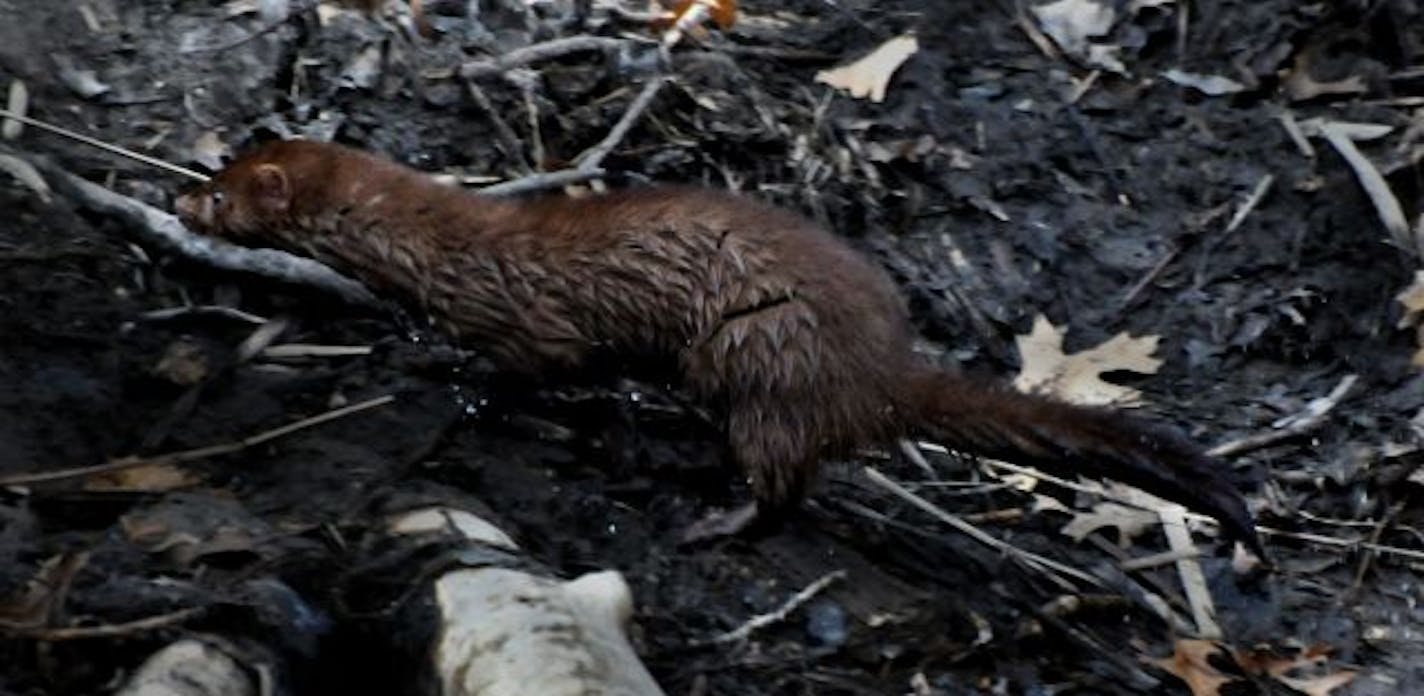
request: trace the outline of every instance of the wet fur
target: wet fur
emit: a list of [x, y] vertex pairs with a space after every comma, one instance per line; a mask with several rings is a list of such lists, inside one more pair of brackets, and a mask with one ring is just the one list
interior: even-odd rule
[[888, 276], [842, 242], [798, 215], [743, 197], [704, 189], [652, 187], [581, 199], [549, 197], [525, 201], [479, 197], [434, 182], [424, 174], [362, 152], [333, 145], [292, 141], [266, 144], [234, 162], [202, 189], [179, 199], [179, 214], [195, 229], [249, 245], [274, 246], [312, 257], [354, 274], [375, 289], [404, 296], [424, 307], [450, 334], [485, 347], [510, 368], [535, 373], [579, 366], [593, 350], [674, 360], [689, 389], [724, 414], [731, 455], [750, 478], [761, 514], [773, 514], [803, 498], [822, 458], [910, 433], [924, 433], [958, 449], [1068, 472], [1115, 477], [1217, 517], [1235, 537], [1251, 538], [1249, 516], [1224, 467], [1175, 433], [1111, 411], [1081, 408], [986, 385], [925, 366], [911, 351], [912, 332], [904, 306]]

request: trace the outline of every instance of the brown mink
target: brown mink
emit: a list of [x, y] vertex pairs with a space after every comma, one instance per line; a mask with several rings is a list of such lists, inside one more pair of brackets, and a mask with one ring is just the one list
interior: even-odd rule
[[453, 336], [487, 347], [505, 366], [534, 373], [578, 366], [592, 351], [675, 360], [687, 388], [723, 415], [731, 456], [750, 478], [759, 516], [774, 515], [804, 498], [823, 458], [916, 432], [963, 451], [1040, 467], [1053, 472], [1115, 478], [1217, 518], [1229, 535], [1258, 547], [1249, 513], [1225, 466], [1176, 433], [1111, 410], [1075, 406], [978, 382], [930, 366], [914, 355], [907, 311], [887, 274], [840, 240], [796, 214], [727, 192], [653, 186], [579, 199], [554, 196], [521, 201], [478, 196], [434, 182], [429, 176], [373, 155], [333, 144], [286, 140], [256, 147], [175, 204], [180, 217], [193, 230], [252, 246], [272, 246], [317, 259], [356, 276], [374, 289], [416, 302]]

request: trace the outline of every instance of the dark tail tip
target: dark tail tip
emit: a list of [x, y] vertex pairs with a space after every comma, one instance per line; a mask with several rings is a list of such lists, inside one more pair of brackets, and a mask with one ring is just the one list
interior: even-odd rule
[[1252, 517], [1235, 482], [1235, 474], [1226, 463], [1208, 455], [1180, 433], [1114, 410], [1079, 406], [979, 384], [945, 373], [930, 373], [912, 381], [910, 390], [925, 428], [949, 445], [966, 451], [1035, 466], [1054, 473], [1115, 479], [1217, 519], [1226, 537], [1243, 543], [1264, 562], [1267, 558]]

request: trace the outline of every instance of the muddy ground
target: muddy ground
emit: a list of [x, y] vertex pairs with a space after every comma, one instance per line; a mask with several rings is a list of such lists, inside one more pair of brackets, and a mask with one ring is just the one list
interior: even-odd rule
[[[540, 561], [565, 576], [609, 567], [626, 573], [637, 597], [635, 642], [669, 694], [1190, 693], [1177, 679], [1139, 660], [1171, 654], [1178, 633], [1121, 589], [1148, 588], [1189, 616], [1173, 564], [1132, 571], [1114, 588], [1060, 587], [1042, 573], [970, 541], [868, 483], [859, 466], [870, 462], [900, 480], [925, 483], [926, 473], [891, 450], [832, 464], [804, 513], [773, 535], [684, 549], [676, 541], [687, 524], [748, 498], [722, 459], [717, 429], [668, 386], [612, 370], [580, 384], [529, 385], [492, 372], [476, 346], [455, 347], [398, 307], [358, 308], [315, 290], [213, 269], [136, 239], [129, 227], [58, 196], [48, 202], [9, 174], [0, 174], [0, 476], [70, 468], [227, 442], [362, 399], [394, 394], [395, 402], [231, 454], [183, 463], [179, 480], [79, 478], [0, 490], [0, 693], [81, 694], [109, 690], [148, 653], [185, 631], [225, 635], [271, 666], [291, 693], [393, 692], [412, 684], [389, 660], [420, 649], [342, 599], [359, 539], [383, 511], [415, 498], [486, 508]], [[1419, 262], [1391, 240], [1348, 164], [1321, 138], [1305, 154], [1282, 123], [1319, 118], [1392, 126], [1388, 135], [1361, 144], [1413, 221], [1419, 213], [1420, 10], [1410, 1], [1145, 3], [1098, 42], [1118, 46], [1126, 74], [1103, 73], [1037, 45], [1008, 2], [745, 2], [736, 26], [678, 44], [669, 69], [676, 77], [604, 163], [614, 186], [671, 180], [744, 190], [810, 214], [884, 264], [902, 286], [930, 352], [969, 371], [1012, 377], [1020, 362], [1013, 343], [1039, 313], [1067, 328], [1070, 351], [1095, 345], [1120, 332], [1161, 336], [1158, 374], [1124, 378], [1145, 393], [1148, 411], [1209, 445], [1265, 433], [1352, 374], [1359, 380], [1314, 430], [1229, 457], [1246, 477], [1263, 526], [1326, 538], [1266, 537], [1277, 571], [1241, 573], [1205, 525], [1195, 537], [1226, 640], [1234, 645], [1329, 646], [1332, 670], [1360, 671], [1338, 694], [1410, 694], [1424, 688], [1416, 429], [1424, 392], [1396, 299]], [[296, 7], [284, 21], [258, 15], [255, 3], [91, 0], [45, 3], [0, 0], [0, 80], [27, 85], [31, 115], [196, 169], [265, 136], [303, 135], [356, 144], [422, 168], [496, 181], [563, 167], [605, 135], [658, 64], [648, 23], [566, 3], [478, 2], [478, 17], [431, 17], [431, 37], [411, 36], [398, 22]], [[1122, 548], [1110, 529], [1076, 543], [1058, 530], [1071, 519], [965, 461], [930, 454], [937, 478], [985, 486], [920, 486], [927, 496], [1015, 546], [1096, 571], [1168, 548], [1157, 526]], [[68, 169], [164, 208], [188, 181], [29, 129], [3, 152], [49, 155]], [[626, 38], [627, 50], [573, 54], [474, 82], [492, 108], [482, 107], [453, 72], [462, 62], [578, 33]], [[812, 78], [908, 31], [921, 43], [878, 104], [837, 93]], [[278, 342], [371, 347], [366, 354], [298, 359], [234, 358], [255, 325], [234, 314], [152, 311], [210, 305], [289, 322]], [[815, 579], [841, 568], [847, 578], [743, 644], [689, 647], [775, 607]], [[48, 628], [119, 624], [190, 607], [206, 611], [172, 626], [57, 641]], [[1212, 96], [1162, 77], [1170, 69], [1234, 80], [1236, 92]], [[1094, 499], [1044, 482], [1038, 490], [1084, 510]], [[27, 581], [64, 578], [36, 604]], [[1064, 611], [1063, 596], [1091, 600]], [[1259, 679], [1265, 693], [1292, 693]]]

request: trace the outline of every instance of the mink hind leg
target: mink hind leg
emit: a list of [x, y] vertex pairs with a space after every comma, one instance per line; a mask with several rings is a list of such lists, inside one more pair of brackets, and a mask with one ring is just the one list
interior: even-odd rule
[[778, 408], [763, 400], [734, 405], [727, 413], [727, 438], [729, 459], [745, 475], [753, 494], [753, 501], [728, 512], [708, 516], [691, 525], [683, 534], [683, 543], [694, 543], [732, 536], [755, 537], [776, 531], [799, 507], [815, 480], [818, 467], [817, 452], [792, 412], [785, 406]]

